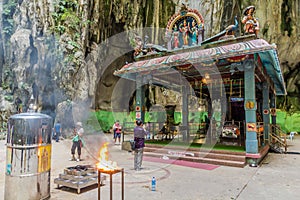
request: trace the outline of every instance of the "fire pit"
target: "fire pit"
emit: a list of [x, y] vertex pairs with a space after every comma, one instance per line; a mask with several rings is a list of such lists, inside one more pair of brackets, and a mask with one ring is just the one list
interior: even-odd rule
[[124, 200], [124, 169], [117, 166], [116, 162], [109, 161], [108, 158], [108, 151], [107, 147], [108, 143], [105, 143], [100, 150], [100, 161], [101, 162], [97, 163], [98, 177], [98, 200], [100, 200], [101, 196], [100, 192], [101, 180], [101, 173], [108, 174], [109, 174], [110, 178], [110, 200], [112, 200], [112, 182], [113, 184], [112, 178], [113, 174], [116, 174], [121, 172], [121, 180], [122, 192], [121, 194], [122, 200]]

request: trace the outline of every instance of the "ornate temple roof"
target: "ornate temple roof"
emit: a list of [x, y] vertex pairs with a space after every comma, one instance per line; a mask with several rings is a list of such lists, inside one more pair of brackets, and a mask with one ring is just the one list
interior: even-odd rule
[[[171, 72], [171, 71], [178, 70], [180, 66], [195, 65], [206, 70], [209, 69], [209, 65], [212, 63], [218, 66], [223, 65], [229, 66], [233, 63], [240, 63], [243, 59], [247, 59], [249, 55], [257, 58], [259, 55], [263, 67], [270, 78], [273, 82], [275, 87], [276, 95], [286, 95], [286, 89], [279, 62], [277, 52], [276, 45], [270, 44], [261, 38], [248, 41], [242, 41], [229, 44], [222, 44], [222, 41], [219, 46], [211, 47], [208, 45], [201, 47], [202, 49], [193, 50], [187, 49], [178, 53], [174, 51], [169, 55], [137, 61], [132, 63], [127, 64], [120, 69], [114, 72], [114, 75], [128, 79], [135, 80], [138, 75], [145, 76], [149, 74], [153, 75], [158, 73], [162, 76]], [[189, 73], [187, 69], [184, 73]], [[224, 65], [224, 60], [226, 61]]]

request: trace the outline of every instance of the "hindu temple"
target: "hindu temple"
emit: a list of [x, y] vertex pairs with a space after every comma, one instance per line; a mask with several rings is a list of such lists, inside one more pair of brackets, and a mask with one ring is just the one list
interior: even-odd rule
[[[275, 149], [286, 148], [286, 143], [280, 138], [281, 130], [276, 124], [276, 95], [286, 95], [286, 89], [275, 44], [270, 44], [263, 39], [258, 37], [259, 29], [259, 21], [254, 17], [255, 7], [250, 5], [243, 12], [243, 17], [234, 16], [234, 24], [230, 25], [223, 31], [209, 38], [203, 38], [206, 30], [205, 22], [201, 14], [196, 10], [184, 7], [172, 16], [168, 22], [164, 36], [166, 42], [164, 46], [146, 44], [140, 36], [136, 36], [135, 62], [128, 63], [119, 70], [115, 71], [114, 75], [134, 81], [136, 85], [136, 99], [135, 103], [136, 113], [136, 118], [144, 120], [145, 111], [144, 106], [145, 86], [151, 85], [160, 86], [180, 93], [181, 105], [181, 123], [173, 123], [172, 118], [173, 105], [166, 106], [166, 112], [170, 112], [165, 123], [166, 129], [166, 135], [171, 134], [170, 138], [177, 138], [181, 141], [192, 142], [197, 141], [210, 144], [236, 145], [243, 147], [249, 164], [258, 164], [271, 148]], [[190, 113], [190, 104], [194, 104], [198, 107], [199, 121], [191, 123], [189, 119]], [[237, 35], [238, 26], [242, 26], [242, 33]], [[190, 101], [197, 99], [194, 103]], [[158, 129], [157, 134], [162, 131]]]

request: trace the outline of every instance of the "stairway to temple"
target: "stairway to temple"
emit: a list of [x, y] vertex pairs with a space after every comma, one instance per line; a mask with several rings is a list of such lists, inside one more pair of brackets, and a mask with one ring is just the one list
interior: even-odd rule
[[243, 168], [246, 164], [246, 156], [245, 152], [239, 152], [224, 150], [208, 150], [201, 148], [185, 148], [178, 146], [166, 146], [151, 144], [146, 144], [146, 147], [144, 149], [144, 156], [154, 157], [164, 159], [181, 160], [193, 162], [213, 164], [216, 165], [230, 166], [235, 167], [239, 167]]

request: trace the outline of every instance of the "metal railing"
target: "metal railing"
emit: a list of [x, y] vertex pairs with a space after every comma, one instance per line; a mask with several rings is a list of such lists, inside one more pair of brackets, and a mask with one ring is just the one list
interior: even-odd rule
[[[151, 122], [150, 124], [146, 123], [145, 126], [146, 130], [151, 134], [151, 138], [154, 139], [157, 137], [169, 137], [173, 138], [176, 136], [180, 137], [179, 136], [181, 128], [180, 129], [181, 125], [169, 126], [165, 127], [165, 129], [163, 129], [164, 125], [164, 123], [160, 122]], [[206, 134], [205, 131], [205, 123], [189, 123], [188, 130], [189, 128], [189, 134], [192, 136], [196, 136], [199, 134]], [[135, 122], [124, 122], [123, 125], [123, 135], [126, 134], [132, 134], [135, 126]]]
[[265, 144], [264, 129], [264, 123], [262, 122], [257, 122], [256, 125], [257, 129], [256, 133], [257, 132], [258, 147], [259, 147], [263, 146], [262, 142], [263, 143]]
[[[207, 123], [198, 123], [192, 122], [188, 123], [188, 127], [185, 128], [185, 127], [181, 125], [175, 126], [168, 126], [164, 129], [163, 130], [164, 123], [160, 122], [151, 122], [150, 124], [146, 123], [145, 126], [146, 130], [149, 131], [150, 135], [151, 135], [151, 139], [171, 139], [175, 138], [179, 140], [180, 138], [185, 139], [183, 138], [187, 136], [183, 134], [185, 130], [188, 130], [190, 140], [191, 139], [202, 139], [206, 137], [209, 139], [215, 140], [222, 137], [222, 128], [216, 128], [216, 124], [211, 123], [207, 125], [205, 124]], [[123, 137], [124, 139], [124, 134], [133, 134], [133, 130], [135, 126], [135, 122], [124, 122], [123, 125]], [[235, 139], [238, 140], [234, 142], [236, 142], [240, 145], [243, 143], [240, 141], [244, 139], [244, 134], [240, 134], [241, 129], [243, 132], [244, 128], [243, 127], [244, 125], [242, 121], [235, 121], [234, 123], [236, 127], [237, 127], [239, 131], [239, 136]], [[232, 124], [233, 122], [231, 121], [224, 124], [224, 125], [229, 123]]]
[[270, 127], [270, 145], [276, 150], [280, 151], [281, 148], [284, 148], [284, 152], [287, 152], [287, 143], [286, 136], [287, 134], [281, 129], [279, 125], [271, 124]]
[[[163, 129], [164, 123], [160, 122], [153, 122], [149, 123], [145, 123], [145, 128], [150, 134], [153, 140], [156, 136], [161, 135], [162, 137], [162, 133], [161, 133]], [[126, 134], [132, 134], [135, 126], [135, 123], [133, 122], [124, 122], [123, 125], [123, 133]], [[178, 126], [169, 126], [171, 127], [166, 127], [165, 131], [164, 129], [165, 135], [171, 134], [173, 138], [173, 136], [178, 132]]]

